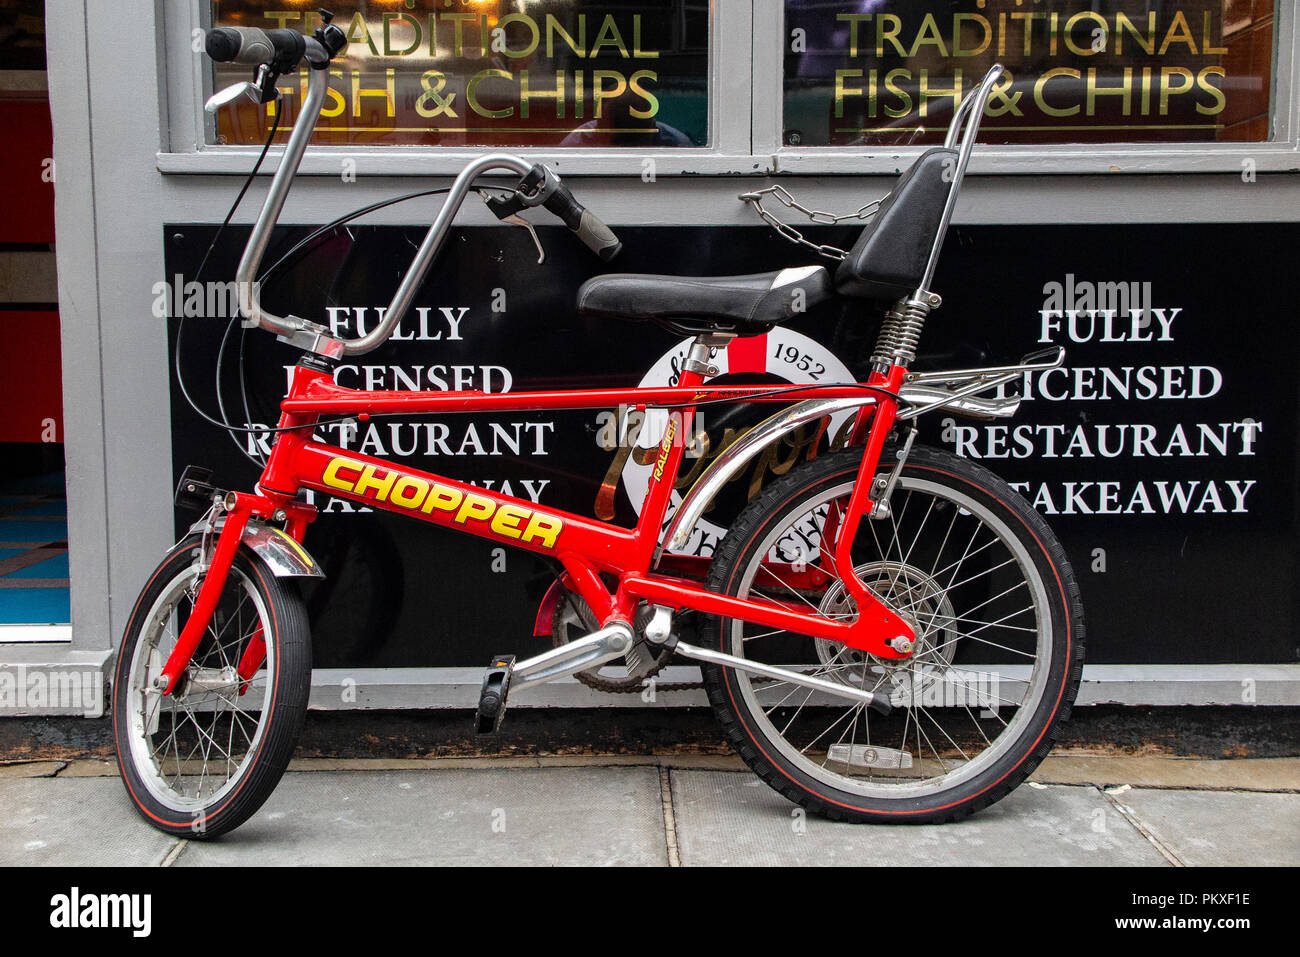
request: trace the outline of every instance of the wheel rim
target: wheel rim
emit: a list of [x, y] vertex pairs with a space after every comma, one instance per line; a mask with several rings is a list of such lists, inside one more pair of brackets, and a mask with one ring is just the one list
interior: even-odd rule
[[[863, 521], [853, 548], [854, 565], [865, 582], [916, 628], [918, 650], [910, 660], [896, 665], [833, 643], [729, 620], [725, 651], [890, 695], [896, 713], [885, 720], [860, 704], [734, 671], [729, 677], [761, 735], [795, 767], [824, 784], [867, 798], [910, 799], [930, 797], [966, 783], [998, 763], [1023, 737], [1046, 690], [1052, 663], [1052, 619], [1046, 585], [1027, 549], [1002, 518], [963, 491], [911, 475], [904, 475], [893, 495], [894, 514], [882, 521]], [[736, 594], [745, 598], [755, 591], [841, 621], [855, 614], [837, 577], [820, 595], [790, 585], [771, 573], [772, 562], [815, 561], [827, 513], [846, 504], [854, 483], [847, 481], [815, 493], [787, 511], [748, 554]], [[764, 567], [763, 588], [753, 586], [759, 568]]]
[[[197, 592], [199, 567], [191, 564], [166, 584], [144, 619], [143, 633], [134, 646], [127, 681], [127, 727], [131, 763], [151, 796], [169, 810], [196, 815], [233, 792], [251, 768], [265, 731], [275, 676], [275, 656], [269, 647], [275, 638], [266, 602], [247, 576], [237, 567], [231, 568], [218, 608], [175, 694], [165, 696], [151, 688], [180, 633]], [[264, 660], [247, 682], [235, 672], [247, 647], [259, 630], [268, 647]]]

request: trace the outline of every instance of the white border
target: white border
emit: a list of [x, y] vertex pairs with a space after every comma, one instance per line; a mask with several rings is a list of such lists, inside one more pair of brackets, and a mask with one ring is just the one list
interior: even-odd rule
[[11, 624], [9, 625], [0, 625], [0, 645], [12, 643], [70, 643], [72, 639], [72, 625], [43, 625]]

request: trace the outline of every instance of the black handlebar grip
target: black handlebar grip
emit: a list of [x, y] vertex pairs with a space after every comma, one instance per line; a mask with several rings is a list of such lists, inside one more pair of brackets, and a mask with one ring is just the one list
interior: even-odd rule
[[545, 201], [544, 206], [558, 217], [594, 252], [604, 261], [609, 262], [619, 253], [622, 245], [610, 228], [589, 210], [583, 207], [563, 183], [559, 183], [550, 197]]
[[605, 262], [612, 260], [621, 250], [622, 244], [609, 227], [588, 209], [583, 209], [580, 224], [576, 232], [578, 237]]
[[290, 29], [276, 29], [264, 31], [256, 28], [223, 27], [209, 30], [205, 38], [205, 49], [209, 56], [216, 62], [233, 62], [254, 65], [266, 64], [274, 66], [280, 73], [289, 72], [295, 67], [305, 51], [305, 38], [298, 31]]

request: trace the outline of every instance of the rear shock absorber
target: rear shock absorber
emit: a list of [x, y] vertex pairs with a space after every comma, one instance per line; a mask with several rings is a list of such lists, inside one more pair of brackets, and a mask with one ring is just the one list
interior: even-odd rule
[[931, 294], [926, 299], [911, 297], [898, 300], [885, 315], [871, 359], [874, 368], [884, 373], [893, 364], [911, 367], [916, 357], [916, 351], [925, 322], [931, 309], [938, 304], [938, 297]]

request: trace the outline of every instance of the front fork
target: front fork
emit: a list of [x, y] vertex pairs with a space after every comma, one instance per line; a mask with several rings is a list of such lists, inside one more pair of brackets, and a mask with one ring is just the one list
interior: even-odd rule
[[225, 499], [226, 517], [210, 562], [203, 574], [203, 580], [189, 617], [161, 672], [154, 680], [154, 687], [165, 694], [171, 694], [175, 689], [180, 676], [188, 667], [194, 653], [214, 614], [252, 511], [251, 496], [231, 492]]
[[[280, 505], [263, 496], [229, 491], [219, 506], [224, 512], [224, 521], [208, 564], [201, 572], [202, 582], [187, 621], [161, 672], [154, 680], [154, 688], [164, 694], [174, 693], [215, 613], [249, 521], [253, 518], [285, 522], [287, 533], [300, 542], [306, 526], [313, 518], [315, 510], [300, 503], [290, 502]], [[241, 682], [238, 693], [242, 694], [265, 658], [266, 647], [263, 629], [259, 626], [247, 643], [236, 670]], [[201, 554], [200, 563], [207, 557]]]

